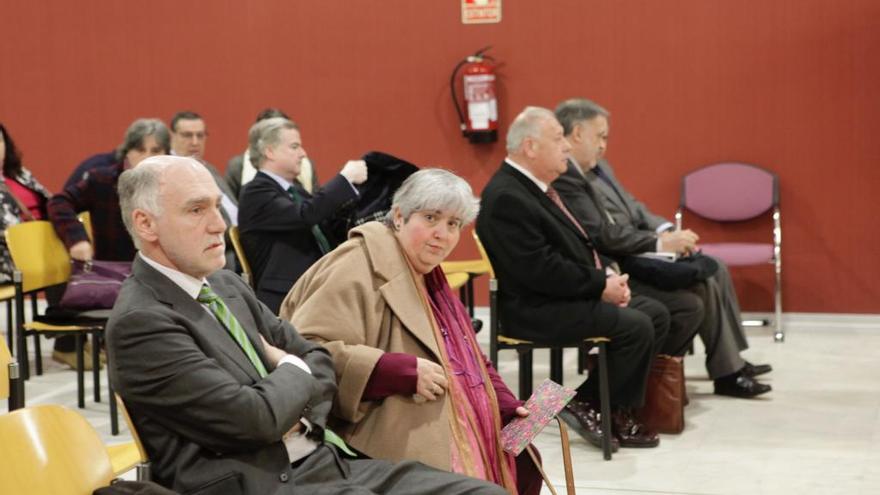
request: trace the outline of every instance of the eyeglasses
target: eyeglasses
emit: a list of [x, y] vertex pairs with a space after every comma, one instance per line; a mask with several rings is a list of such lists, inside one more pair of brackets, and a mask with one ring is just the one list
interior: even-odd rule
[[175, 133], [186, 140], [191, 140], [195, 138], [197, 140], [204, 140], [207, 136], [207, 132], [200, 132], [183, 131], [181, 132]]

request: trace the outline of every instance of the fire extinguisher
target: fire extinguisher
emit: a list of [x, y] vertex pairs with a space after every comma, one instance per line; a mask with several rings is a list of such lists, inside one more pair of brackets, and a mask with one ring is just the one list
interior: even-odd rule
[[[451, 96], [460, 121], [460, 126], [463, 136], [467, 137], [471, 143], [489, 143], [497, 141], [498, 125], [498, 107], [495, 86], [496, 77], [494, 59], [483, 54], [492, 47], [488, 46], [459, 62], [452, 73], [450, 81]], [[462, 74], [462, 84], [465, 107], [463, 112], [456, 94], [456, 79], [460, 70]]]

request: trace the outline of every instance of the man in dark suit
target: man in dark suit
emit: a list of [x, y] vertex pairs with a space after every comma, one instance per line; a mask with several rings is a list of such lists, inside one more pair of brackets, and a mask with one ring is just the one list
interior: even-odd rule
[[252, 269], [257, 297], [275, 313], [279, 310], [280, 304], [298, 278], [317, 260], [342, 240], [330, 237], [324, 223], [342, 208], [355, 201], [358, 195], [354, 185], [364, 182], [367, 177], [366, 164], [361, 160], [347, 162], [340, 173], [312, 195], [295, 180], [299, 173], [301, 161], [306, 155], [297, 125], [285, 118], [270, 118], [256, 123], [249, 131], [249, 155], [258, 171], [254, 179], [243, 187], [240, 199], [239, 222], [242, 245]]
[[[565, 170], [569, 146], [552, 111], [531, 106], [514, 119], [507, 136], [507, 158], [483, 190], [476, 230], [489, 255], [499, 283], [499, 317], [506, 335], [541, 342], [577, 343], [588, 337], [609, 336], [609, 372], [613, 434], [621, 446], [652, 447], [660, 443], [656, 434], [634, 420], [633, 409], [643, 405], [647, 375], [655, 352], [662, 344], [669, 326], [668, 313], [658, 302], [641, 297], [632, 301], [626, 275], [617, 274], [602, 265], [587, 234], [576, 222], [549, 184]], [[578, 395], [563, 417], [575, 416], [586, 439], [595, 444], [596, 374], [591, 372], [589, 379], [578, 388]], [[631, 305], [640, 305], [644, 311], [633, 309]]]
[[[566, 171], [554, 184], [584, 228], [593, 236], [601, 252], [613, 257], [629, 256], [651, 251], [666, 251], [683, 255], [695, 250], [698, 237], [692, 230], [673, 230], [673, 224], [651, 212], [622, 187], [607, 162], [601, 159], [606, 151], [609, 128], [609, 112], [593, 102], [582, 98], [563, 101], [557, 108], [556, 115], [572, 148], [572, 158]], [[693, 297], [702, 300], [705, 316], [699, 324], [698, 330], [707, 351], [706, 366], [714, 383], [716, 394], [747, 398], [754, 397], [772, 390], [769, 385], [759, 383], [754, 377], [771, 369], [769, 365], [751, 365], [739, 355], [748, 346], [740, 321], [739, 308], [729, 274], [722, 261], [717, 260], [719, 268], [715, 275], [685, 291], [668, 291], [655, 288], [650, 280], [630, 279], [633, 289], [665, 303], [673, 316], [673, 328], [682, 305], [693, 305]]]
[[336, 390], [334, 367], [326, 350], [303, 339], [288, 322], [278, 319], [260, 302], [238, 276], [223, 269], [225, 227], [220, 211], [221, 192], [203, 165], [190, 158], [163, 156], [145, 160], [140, 167], [122, 175], [119, 182], [120, 201], [126, 225], [139, 250], [131, 276], [124, 284], [106, 329], [111, 381], [125, 403], [150, 458], [155, 482], [183, 493], [206, 494], [383, 493], [505, 493], [500, 487], [432, 469], [417, 463], [398, 463], [358, 458], [325, 425]]
[[[256, 174], [256, 170], [252, 163], [247, 148], [244, 153], [236, 155], [229, 159], [225, 174], [226, 181], [232, 193], [238, 198], [244, 185], [251, 181]], [[302, 158], [300, 172], [296, 179], [308, 193], [312, 193], [318, 189], [319, 181], [314, 166], [307, 156]], [[289, 116], [279, 109], [270, 107], [263, 110], [257, 115], [255, 122], [276, 117], [282, 117], [289, 120]]]
[[[221, 212], [225, 223], [229, 226], [236, 225], [238, 212], [238, 197], [232, 191], [224, 178], [214, 166], [206, 161], [205, 157], [206, 143], [208, 135], [204, 119], [197, 113], [189, 110], [177, 112], [170, 121], [171, 133], [171, 155], [191, 157], [201, 162], [211, 174], [222, 194]], [[233, 246], [227, 234], [225, 241], [226, 245], [226, 261], [225, 268], [238, 272], [238, 265]]]

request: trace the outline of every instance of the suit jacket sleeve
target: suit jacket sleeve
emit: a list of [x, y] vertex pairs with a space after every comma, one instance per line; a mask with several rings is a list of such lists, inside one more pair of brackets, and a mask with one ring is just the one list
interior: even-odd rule
[[362, 252], [347, 244], [332, 252], [299, 279], [282, 304], [280, 317], [290, 320], [303, 331], [304, 337], [320, 343], [331, 352], [338, 375], [339, 392], [336, 398], [334, 413], [340, 418], [353, 423], [361, 421], [376, 403], [362, 401], [363, 395], [373, 370], [384, 352], [378, 342], [368, 341], [368, 335], [377, 335], [384, 315], [385, 303], [371, 283], [372, 279], [368, 262]]
[[633, 211], [636, 218], [632, 219], [633, 223], [642, 225], [640, 226], [654, 231], [660, 226], [670, 221], [651, 212], [644, 204], [636, 199], [629, 191], [624, 188], [616, 177], [610, 165], [606, 162], [602, 162], [600, 165], [613, 182], [624, 199], [627, 203], [629, 208]]
[[55, 195], [49, 200], [47, 207], [49, 218], [52, 223], [57, 234], [67, 249], [81, 241], [89, 241], [88, 235], [83, 225], [77, 217], [77, 212], [89, 210], [95, 193], [94, 184], [90, 181], [85, 179], [78, 181], [74, 186], [66, 187], [62, 192]]
[[[273, 370], [264, 378], [252, 383], [234, 370], [221, 366], [218, 359], [207, 356], [202, 347], [206, 338], [217, 338], [213, 333], [195, 330], [193, 321], [171, 307], [135, 307], [111, 318], [108, 328], [108, 346], [114, 350], [110, 357], [116, 362], [117, 389], [124, 392], [123, 397], [159, 423], [198, 444], [219, 453], [245, 452], [277, 442], [303, 415], [323, 426], [325, 417], [315, 414], [312, 409], [329, 409], [329, 401], [335, 391], [330, 360], [325, 350], [302, 339], [288, 324], [269, 318], [268, 310], [255, 314], [261, 332], [267, 340], [303, 358], [312, 369], [312, 375], [295, 366], [283, 365]], [[263, 307], [250, 292], [243, 292], [248, 307]]]
[[570, 165], [569, 169], [552, 184], [572, 213], [579, 221], [597, 245], [599, 251], [605, 254], [616, 256], [633, 254], [656, 250], [656, 235], [651, 231], [637, 229], [630, 223], [622, 224], [609, 222], [607, 217], [608, 213], [602, 203], [600, 192], [593, 189], [592, 185], [576, 170]]
[[308, 230], [315, 225], [330, 219], [338, 209], [357, 197], [355, 190], [343, 176], [338, 175], [317, 192], [310, 198], [306, 198], [298, 205], [270, 178], [258, 176], [243, 188], [239, 214], [239, 221], [242, 231], [287, 232], [298, 229]]
[[243, 155], [238, 155], [231, 158], [228, 162], [225, 174], [225, 179], [231, 191], [234, 195], [236, 201], [239, 200], [241, 189], [241, 179], [243, 164]]

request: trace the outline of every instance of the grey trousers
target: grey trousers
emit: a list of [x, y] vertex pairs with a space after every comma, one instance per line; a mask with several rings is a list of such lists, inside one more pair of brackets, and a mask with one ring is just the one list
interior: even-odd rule
[[704, 303], [705, 318], [698, 331], [706, 349], [706, 367], [710, 378], [716, 379], [738, 371], [746, 364], [739, 353], [749, 347], [741, 322], [740, 309], [737, 296], [726, 265], [720, 260], [716, 258], [719, 268], [715, 275], [690, 289], [700, 296]]
[[378, 494], [401, 495], [456, 494], [465, 495], [506, 495], [507, 493], [502, 487], [485, 481], [439, 470], [417, 462], [407, 461], [393, 463], [388, 461], [372, 459], [351, 459], [340, 455], [335, 448], [325, 444], [321, 446], [294, 469], [294, 475], [290, 481], [291, 491], [282, 493], [296, 493], [320, 495], [359, 495]]

